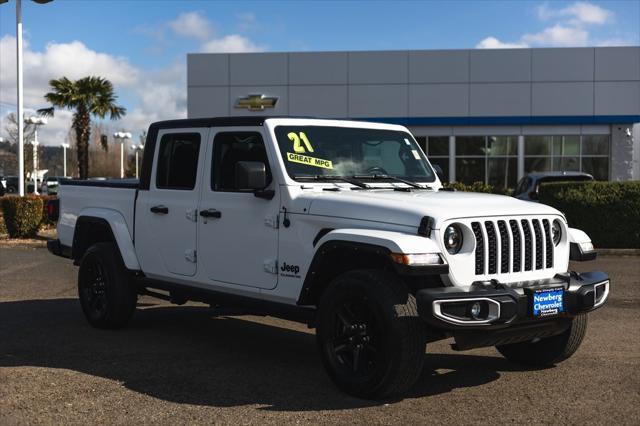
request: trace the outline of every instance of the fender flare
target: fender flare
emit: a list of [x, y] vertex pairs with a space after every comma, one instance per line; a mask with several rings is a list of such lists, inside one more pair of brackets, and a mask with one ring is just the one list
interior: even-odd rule
[[567, 228], [568, 234], [567, 240], [568, 238], [570, 249], [570, 260], [579, 261], [587, 261], [596, 259], [597, 255], [597, 252], [594, 248], [590, 237], [582, 230], [575, 228]]
[[82, 210], [79, 214], [75, 224], [74, 235], [72, 250], [73, 257], [77, 258], [76, 253], [77, 239], [81, 237], [79, 229], [86, 224], [95, 223], [99, 223], [106, 224], [111, 232], [111, 236], [119, 251], [124, 264], [127, 269], [135, 271], [140, 270], [140, 264], [136, 254], [131, 235], [125, 219], [121, 213], [115, 210], [100, 208], [88, 208]]
[[[443, 259], [440, 249], [434, 241], [423, 236], [391, 231], [360, 229], [337, 229], [326, 233], [317, 241], [316, 248], [306, 274], [302, 288], [297, 303], [302, 306], [316, 302], [316, 287], [322, 284], [322, 278], [325, 260], [336, 250], [352, 250], [356, 252], [375, 256], [382, 261], [376, 266], [391, 265], [399, 272], [403, 266], [394, 264], [389, 255], [393, 253], [409, 254], [426, 253], [439, 253]], [[448, 263], [443, 265], [436, 265], [420, 271], [404, 269], [403, 273], [409, 275], [436, 275], [448, 273]]]
[[[388, 231], [364, 229], [352, 229], [347, 228], [341, 229], [333, 230], [325, 234], [317, 243], [317, 247], [321, 247], [325, 243], [332, 240], [365, 244], [382, 247], [393, 253], [411, 254], [420, 253], [441, 253], [441, 249], [437, 245], [435, 241], [429, 238], [419, 235], [414, 235], [392, 231]], [[317, 248], [314, 257], [318, 252]]]

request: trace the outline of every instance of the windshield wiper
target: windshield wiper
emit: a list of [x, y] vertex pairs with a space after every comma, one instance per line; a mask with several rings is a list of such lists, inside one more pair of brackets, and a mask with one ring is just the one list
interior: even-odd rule
[[321, 181], [340, 181], [348, 183], [363, 189], [372, 189], [372, 187], [354, 177], [350, 177], [335, 175], [315, 175], [313, 176], [297, 176], [296, 179], [305, 179]]
[[372, 175], [356, 175], [352, 178], [358, 179], [389, 180], [405, 184], [414, 188], [421, 189], [428, 189], [426, 190], [433, 189], [428, 186], [424, 186], [415, 182], [401, 178], [384, 174], [376, 174]]

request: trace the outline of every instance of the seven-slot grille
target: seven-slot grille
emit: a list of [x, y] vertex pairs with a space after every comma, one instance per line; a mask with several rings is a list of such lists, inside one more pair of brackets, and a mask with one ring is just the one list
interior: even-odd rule
[[552, 240], [551, 225], [548, 219], [516, 219], [492, 221], [488, 220], [483, 222], [475, 221], [470, 224], [476, 240], [475, 259], [475, 275], [489, 275], [521, 272], [544, 269], [553, 267], [553, 253], [554, 245]]

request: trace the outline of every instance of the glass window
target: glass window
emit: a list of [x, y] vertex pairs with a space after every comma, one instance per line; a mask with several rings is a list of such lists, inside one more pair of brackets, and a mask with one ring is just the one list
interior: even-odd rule
[[609, 180], [609, 157], [582, 157], [582, 171], [591, 174], [595, 180]]
[[487, 138], [487, 154], [490, 156], [513, 156], [517, 155], [517, 136], [491, 136]]
[[435, 137], [428, 137], [428, 149], [427, 154], [430, 158], [430, 156], [449, 156], [449, 137], [445, 136], [439, 136]]
[[481, 136], [480, 137], [474, 136], [470, 137], [466, 136], [456, 137], [456, 156], [485, 156], [485, 137]]
[[412, 136], [406, 132], [391, 130], [319, 126], [277, 126], [275, 130], [278, 146], [288, 173], [293, 179], [316, 179], [318, 175], [343, 176], [385, 174], [423, 182], [433, 182], [436, 177]]
[[525, 156], [536, 155], [551, 155], [552, 136], [527, 136], [525, 139]]
[[200, 134], [196, 133], [183, 133], [179, 134], [166, 134], [161, 138], [156, 171], [156, 188], [163, 189], [192, 190], [195, 186], [197, 173], [200, 142]]
[[580, 164], [579, 157], [553, 157], [553, 171], [580, 171]]
[[488, 184], [498, 187], [505, 188], [512, 188], [516, 185], [517, 179], [517, 158], [489, 158], [487, 163], [488, 171]]
[[236, 184], [235, 171], [237, 163], [241, 161], [246, 161], [261, 162], [265, 164], [267, 177], [267, 186], [271, 181], [271, 174], [266, 151], [261, 134], [256, 132], [221, 132], [216, 135], [214, 140], [213, 163], [211, 178], [211, 188], [216, 191], [229, 191], [240, 192]]
[[481, 158], [456, 158], [456, 180], [466, 184], [471, 184], [475, 182], [485, 182], [485, 157]]
[[579, 155], [580, 145], [580, 140], [579, 136], [575, 135], [576, 136], [553, 136], [553, 156], [560, 156]]
[[423, 151], [423, 152], [427, 153], [427, 137], [423, 136], [417, 136], [415, 137], [416, 141]]
[[526, 136], [525, 141], [525, 173], [551, 171], [582, 171], [592, 174], [596, 179], [607, 180], [609, 171], [609, 135], [555, 135], [553, 136]]
[[609, 135], [584, 135], [582, 141], [582, 155], [598, 155], [609, 156]]
[[551, 157], [535, 157], [527, 158], [525, 157], [524, 165], [525, 167], [525, 173], [536, 172], [544, 172], [551, 171]]

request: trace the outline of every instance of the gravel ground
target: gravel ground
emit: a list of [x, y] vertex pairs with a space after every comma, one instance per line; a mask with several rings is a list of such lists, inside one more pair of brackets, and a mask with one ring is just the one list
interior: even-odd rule
[[608, 272], [612, 279], [612, 293], [607, 306], [591, 315], [587, 337], [579, 351], [570, 359], [554, 368], [527, 371], [506, 361], [492, 348], [456, 352], [449, 349], [450, 340], [427, 346], [426, 367], [413, 392], [402, 400], [379, 403], [351, 398], [339, 392], [325, 375], [315, 349], [313, 332], [297, 324], [272, 318], [216, 316], [203, 305], [172, 306], [144, 297], [129, 328], [117, 331], [94, 330], [85, 322], [75, 295], [76, 268], [69, 261], [49, 255], [45, 249], [0, 242], [0, 424], [47, 423], [69, 424], [200, 423], [322, 423], [359, 424], [472, 423], [637, 424], [640, 413], [640, 256], [601, 256], [596, 262], [572, 266], [579, 270], [600, 269]]

